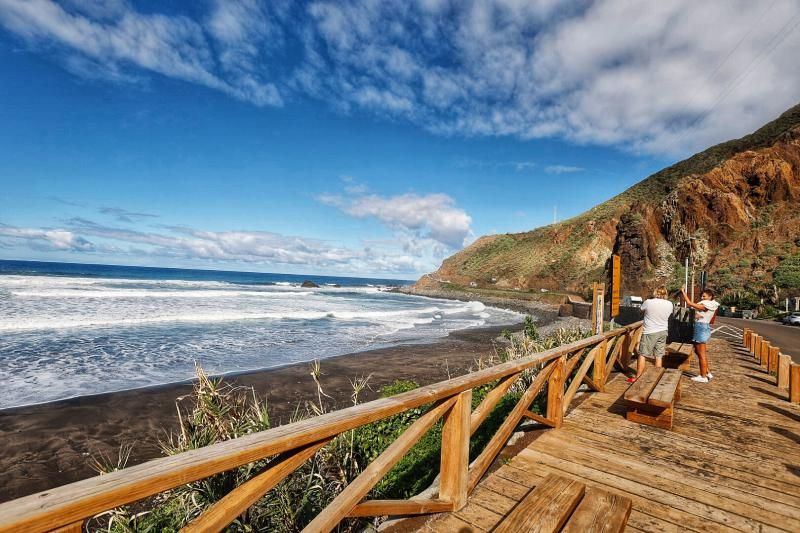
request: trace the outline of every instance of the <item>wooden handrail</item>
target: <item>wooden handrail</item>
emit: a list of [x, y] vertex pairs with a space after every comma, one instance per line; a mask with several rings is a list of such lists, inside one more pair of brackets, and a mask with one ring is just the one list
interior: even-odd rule
[[[567, 377], [566, 359], [572, 354], [570, 370], [574, 369], [584, 350], [606, 345], [611, 353], [608, 359], [593, 352], [586, 356], [596, 362], [604, 362], [606, 367], [593, 375], [602, 377], [599, 384], [585, 376], [591, 365], [584, 363], [579, 370], [584, 376], [575, 380], [590, 383], [593, 389], [602, 387], [623, 345], [628, 349], [641, 330], [641, 322], [557, 347], [522, 359], [508, 362], [391, 397], [376, 400], [294, 423], [171, 456], [156, 459], [115, 472], [91, 478], [8, 502], [0, 504], [0, 531], [51, 531], [64, 526], [70, 526], [109, 510], [224, 471], [281, 454], [290, 454], [340, 434], [390, 416], [435, 402], [450, 404], [459, 394], [500, 379], [501, 387], [507, 390], [523, 371], [545, 365], [548, 371], [540, 373], [534, 383], [541, 388], [544, 379], [549, 379], [553, 402], [559, 403], [557, 413], [549, 404], [547, 422], [557, 427], [563, 414], [564, 381]], [[459, 417], [466, 427], [453, 426], [451, 440], [469, 442], [463, 437], [472, 433], [492, 409], [488, 403], [468, 416], [462, 412]], [[514, 428], [529, 413], [528, 406], [537, 394], [529, 388], [528, 404], [514, 409], [512, 418]], [[444, 501], [436, 500], [428, 504], [427, 508], [440, 509], [445, 506]], [[351, 510], [332, 510], [328, 516], [346, 516]], [[424, 503], [399, 505], [399, 508], [426, 508]], [[469, 481], [470, 492], [477, 482], [471, 469]], [[453, 494], [457, 504], [463, 505], [463, 494]], [[491, 401], [496, 403], [503, 394], [492, 394]], [[625, 336], [625, 343], [619, 338], [612, 349], [610, 340]], [[253, 491], [243, 490], [247, 498], [253, 499]], [[385, 503], [371, 505], [375, 509], [385, 509]], [[569, 389], [569, 398], [577, 390], [576, 386]], [[371, 506], [359, 508], [359, 516]], [[460, 486], [464, 480], [448, 482]], [[551, 371], [560, 367], [554, 378]]]

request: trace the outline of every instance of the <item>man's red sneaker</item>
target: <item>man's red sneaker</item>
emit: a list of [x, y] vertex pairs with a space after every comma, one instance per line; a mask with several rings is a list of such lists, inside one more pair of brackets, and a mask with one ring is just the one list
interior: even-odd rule
[[626, 379], [628, 380], [625, 380], [629, 383], [635, 383], [637, 381], [637, 377], [633, 376], [630, 377]]

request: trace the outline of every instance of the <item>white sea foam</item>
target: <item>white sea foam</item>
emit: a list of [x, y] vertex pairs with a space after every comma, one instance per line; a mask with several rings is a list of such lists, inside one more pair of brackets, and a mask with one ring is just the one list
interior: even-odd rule
[[4, 375], [4, 393], [0, 398], [0, 408], [81, 395], [177, 381], [192, 377], [195, 360], [211, 373], [235, 372], [305, 361], [406, 342], [427, 342], [455, 330], [484, 325], [503, 324], [520, 318], [513, 312], [489, 308], [480, 303], [421, 298], [383, 291], [381, 287], [322, 287], [308, 290], [286, 281], [273, 285], [252, 285], [213, 281], [115, 279], [10, 275], [0, 277], [0, 375]]

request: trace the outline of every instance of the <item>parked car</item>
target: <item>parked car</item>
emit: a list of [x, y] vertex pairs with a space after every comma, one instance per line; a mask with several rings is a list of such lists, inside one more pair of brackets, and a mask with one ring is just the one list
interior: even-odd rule
[[787, 325], [791, 325], [800, 326], [800, 312], [794, 312], [787, 315], [783, 318], [783, 323]]

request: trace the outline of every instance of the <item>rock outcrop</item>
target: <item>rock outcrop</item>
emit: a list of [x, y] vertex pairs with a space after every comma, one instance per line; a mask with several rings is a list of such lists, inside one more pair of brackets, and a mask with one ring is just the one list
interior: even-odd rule
[[621, 194], [572, 219], [524, 233], [485, 236], [443, 262], [439, 270], [422, 278], [417, 286], [430, 288], [444, 282], [506, 288], [541, 288], [583, 291], [590, 281], [607, 281], [607, 261], [614, 252], [621, 256], [625, 292], [643, 292], [657, 284], [678, 285], [682, 279], [684, 260], [689, 257], [696, 270], [708, 270], [710, 283], [722, 289], [769, 283], [774, 269], [782, 258], [800, 252], [800, 106], [796, 106], [751, 135], [715, 146], [650, 176]]

